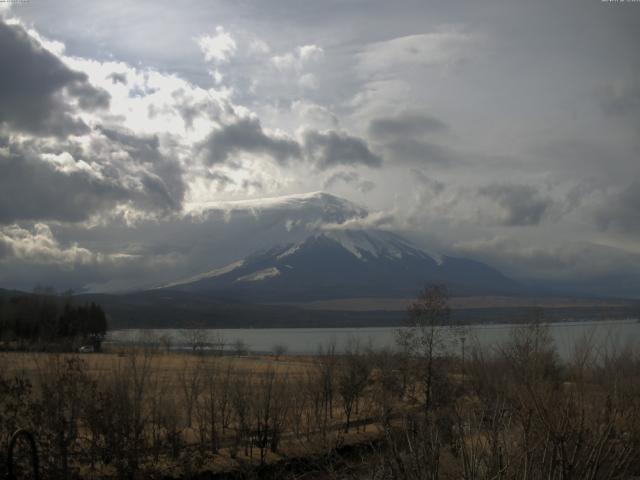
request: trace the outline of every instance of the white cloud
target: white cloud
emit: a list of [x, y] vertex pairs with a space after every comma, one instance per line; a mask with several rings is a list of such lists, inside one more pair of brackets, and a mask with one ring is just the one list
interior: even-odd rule
[[359, 56], [359, 69], [366, 74], [395, 70], [401, 67], [432, 66], [453, 64], [468, 57], [470, 49], [479, 41], [478, 36], [466, 33], [450, 28], [442, 28], [433, 32], [404, 36], [385, 41], [374, 43], [365, 47]]
[[258, 55], [265, 55], [270, 53], [271, 49], [267, 43], [263, 40], [258, 38], [254, 38], [254, 39], [250, 41], [248, 45], [247, 50], [249, 54]]
[[65, 265], [70, 266], [92, 264], [114, 259], [114, 256], [107, 256], [95, 253], [74, 243], [66, 247], [61, 246], [56, 239], [48, 225], [41, 223], [36, 223], [31, 230], [15, 225], [11, 225], [0, 229], [0, 262], [6, 259], [18, 259], [28, 263]]
[[304, 45], [305, 46], [298, 47], [297, 51], [298, 55], [301, 60], [306, 61], [315, 60], [323, 57], [325, 51], [320, 47], [314, 44]]
[[309, 64], [317, 61], [323, 58], [324, 54], [324, 50], [318, 46], [313, 44], [309, 44], [298, 47], [294, 50], [280, 55], [273, 56], [271, 60], [274, 66], [281, 71], [291, 71], [300, 72]]
[[197, 38], [196, 40], [205, 57], [205, 61], [216, 62], [225, 62], [229, 60], [232, 55], [236, 52], [237, 46], [236, 42], [230, 34], [224, 30], [223, 26], [217, 26], [215, 35], [204, 35]]
[[59, 154], [45, 153], [41, 155], [41, 159], [54, 165], [57, 171], [69, 174], [75, 172], [84, 172], [94, 177], [99, 179], [103, 178], [97, 165], [91, 165], [83, 160], [77, 160], [68, 152], [63, 152]]

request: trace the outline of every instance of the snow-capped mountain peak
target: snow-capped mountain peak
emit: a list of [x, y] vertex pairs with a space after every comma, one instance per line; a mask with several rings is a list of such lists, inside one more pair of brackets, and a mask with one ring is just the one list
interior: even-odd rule
[[302, 240], [282, 245], [258, 252], [224, 269], [219, 269], [200, 276], [193, 282], [184, 281], [174, 283], [173, 288], [204, 292], [208, 291], [221, 293], [227, 296], [253, 296], [267, 300], [292, 300], [368, 296], [384, 296], [413, 295], [427, 283], [444, 283], [454, 287], [460, 292], [493, 292], [506, 291], [514, 288], [514, 283], [492, 268], [475, 261], [435, 255], [427, 253], [400, 236], [385, 231], [367, 230], [328, 229], [311, 232]]

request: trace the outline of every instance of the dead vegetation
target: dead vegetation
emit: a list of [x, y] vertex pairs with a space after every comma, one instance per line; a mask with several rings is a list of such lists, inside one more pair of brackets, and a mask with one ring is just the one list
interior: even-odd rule
[[[204, 472], [235, 471], [239, 478], [298, 478], [300, 471], [260, 470], [259, 465], [279, 465], [307, 458], [304, 469], [320, 471], [314, 478], [429, 479], [624, 479], [640, 475], [640, 357], [637, 351], [591, 337], [576, 342], [575, 353], [567, 362], [559, 360], [547, 327], [540, 323], [515, 327], [508, 341], [491, 349], [481, 347], [470, 339], [465, 357], [444, 356], [440, 344], [445, 341], [434, 327], [446, 317], [446, 303], [441, 303], [442, 292], [431, 291], [413, 306], [411, 321], [400, 338], [397, 351], [372, 351], [353, 341], [340, 353], [334, 345], [324, 345], [314, 357], [237, 357], [194, 354], [167, 354], [158, 349], [86, 355], [15, 353], [0, 354], [3, 368], [0, 378], [0, 442], [5, 446], [11, 433], [21, 427], [34, 432], [40, 449], [43, 478], [190, 478]], [[336, 455], [347, 444], [366, 445], [346, 459]]]

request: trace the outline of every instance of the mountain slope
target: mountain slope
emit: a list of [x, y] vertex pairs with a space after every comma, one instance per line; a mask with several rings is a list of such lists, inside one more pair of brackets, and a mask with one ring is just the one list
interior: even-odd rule
[[285, 244], [252, 255], [234, 264], [165, 286], [170, 289], [203, 293], [207, 292], [221, 296], [267, 301], [300, 301], [337, 298], [389, 296], [414, 296], [426, 283], [445, 283], [455, 295], [512, 294], [519, 293], [520, 287], [513, 281], [485, 264], [467, 259], [433, 255], [416, 247], [402, 237], [388, 232], [338, 229], [313, 232], [300, 241]]

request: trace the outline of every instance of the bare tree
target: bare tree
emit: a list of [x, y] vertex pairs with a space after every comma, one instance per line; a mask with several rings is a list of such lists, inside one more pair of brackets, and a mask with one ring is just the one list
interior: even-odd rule
[[39, 406], [37, 410], [36, 423], [41, 434], [41, 439], [48, 446], [51, 453], [51, 461], [47, 464], [50, 476], [65, 478], [71, 476], [70, 457], [79, 439], [79, 424], [85, 397], [92, 383], [83, 370], [87, 367], [82, 360], [77, 357], [66, 358], [58, 354], [47, 357], [45, 364], [38, 364], [38, 368], [40, 393]]
[[238, 356], [246, 356], [248, 353], [248, 347], [246, 343], [241, 339], [237, 339], [233, 344], [233, 350], [235, 355]]
[[182, 335], [186, 344], [190, 347], [193, 353], [200, 353], [210, 344], [210, 340], [209, 331], [196, 324], [192, 324], [190, 328], [187, 328], [182, 331]]
[[193, 412], [197, 399], [201, 392], [203, 387], [203, 365], [201, 361], [193, 363], [190, 358], [185, 358], [182, 367], [179, 372], [180, 387], [183, 395], [187, 427], [191, 428], [192, 422]]
[[318, 369], [319, 385], [321, 394], [320, 401], [320, 405], [322, 409], [322, 418], [321, 431], [325, 436], [329, 423], [329, 419], [333, 418], [335, 387], [337, 363], [336, 345], [335, 341], [331, 341], [325, 346], [319, 346], [316, 358], [316, 364]]
[[286, 345], [282, 343], [279, 343], [274, 345], [272, 350], [274, 355], [276, 358], [277, 361], [279, 358], [287, 353], [288, 349], [287, 345]]
[[418, 358], [422, 364], [421, 382], [423, 387], [424, 403], [425, 412], [429, 412], [433, 401], [434, 359], [444, 348], [448, 333], [442, 327], [449, 325], [450, 315], [450, 309], [448, 303], [448, 293], [446, 287], [442, 285], [432, 285], [426, 287], [408, 307], [408, 318], [403, 328], [399, 329], [396, 334], [396, 340], [399, 346], [411, 356]]
[[402, 377], [399, 373], [403, 371], [401, 360], [404, 360], [402, 354], [398, 354], [389, 349], [384, 349], [379, 351], [373, 351], [369, 353], [369, 361], [374, 370], [374, 376], [375, 380], [372, 394], [374, 404], [377, 409], [377, 416], [382, 423], [383, 428], [388, 428], [394, 411], [399, 406], [399, 402], [403, 397], [405, 388]]
[[344, 432], [348, 433], [353, 412], [358, 413], [358, 410], [360, 398], [369, 382], [371, 373], [371, 366], [370, 359], [361, 352], [360, 347], [357, 341], [350, 341], [346, 347], [338, 373], [338, 392], [342, 399], [343, 408], [345, 416], [345, 423]]
[[201, 447], [210, 446], [213, 452], [217, 454], [219, 446], [220, 428], [219, 416], [217, 411], [217, 407], [219, 402], [218, 398], [221, 393], [220, 384], [220, 379], [221, 373], [217, 364], [210, 362], [203, 366], [202, 377], [202, 393], [196, 401], [196, 412], [198, 428], [198, 433]]
[[246, 374], [234, 376], [230, 385], [230, 402], [233, 412], [233, 420], [235, 431], [233, 442], [230, 448], [230, 454], [234, 459], [240, 446], [244, 443], [245, 455], [249, 455], [251, 451], [250, 433], [252, 429], [251, 421], [252, 417], [253, 398], [251, 381], [247, 372]]

